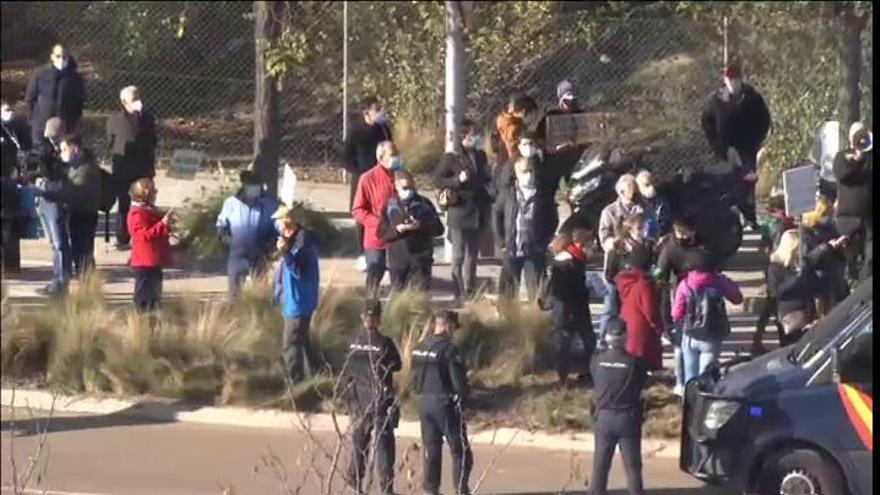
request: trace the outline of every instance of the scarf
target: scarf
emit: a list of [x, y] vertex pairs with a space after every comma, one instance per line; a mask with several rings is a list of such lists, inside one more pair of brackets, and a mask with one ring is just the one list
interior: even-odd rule
[[579, 247], [574, 244], [570, 244], [565, 250], [577, 261], [581, 263], [586, 263], [587, 257], [583, 250]]

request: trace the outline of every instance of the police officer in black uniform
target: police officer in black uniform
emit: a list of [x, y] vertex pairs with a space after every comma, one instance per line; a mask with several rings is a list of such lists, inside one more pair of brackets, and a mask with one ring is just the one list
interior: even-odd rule
[[452, 332], [459, 327], [458, 315], [451, 311], [441, 311], [435, 314], [433, 333], [421, 341], [412, 352], [414, 391], [421, 395], [420, 406], [421, 435], [425, 453], [424, 464], [423, 490], [428, 494], [435, 495], [439, 493], [443, 439], [448, 444], [453, 462], [453, 481], [456, 495], [469, 494], [468, 482], [473, 462], [473, 456], [467, 437], [466, 426], [462, 413], [462, 405], [469, 394], [465, 367], [456, 347], [451, 340]]
[[355, 336], [349, 347], [349, 351], [344, 373], [346, 386], [344, 393], [349, 405], [353, 422], [352, 449], [346, 482], [354, 492], [361, 493], [369, 453], [371, 435], [376, 435], [376, 458], [381, 494], [393, 494], [393, 470], [395, 462], [395, 443], [394, 430], [399, 420], [399, 409], [394, 397], [392, 373], [400, 370], [402, 364], [399, 352], [392, 339], [380, 333], [379, 326], [382, 308], [379, 300], [367, 300], [362, 317], [363, 327]]
[[591, 363], [591, 371], [594, 382], [595, 418], [594, 440], [595, 446], [591, 495], [606, 495], [608, 475], [615, 447], [619, 444], [627, 478], [628, 491], [632, 495], [644, 495], [641, 456], [641, 431], [642, 413], [641, 392], [646, 379], [646, 368], [640, 359], [633, 356], [625, 351], [626, 331], [624, 321], [614, 318], [609, 323], [605, 337], [608, 349], [594, 357]]

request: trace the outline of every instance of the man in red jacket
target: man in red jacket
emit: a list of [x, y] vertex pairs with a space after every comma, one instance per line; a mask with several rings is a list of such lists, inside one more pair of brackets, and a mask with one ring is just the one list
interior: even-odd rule
[[357, 223], [364, 228], [363, 248], [367, 266], [366, 286], [368, 299], [378, 297], [378, 289], [386, 269], [385, 256], [386, 245], [379, 234], [379, 228], [388, 200], [396, 196], [393, 177], [395, 171], [403, 170], [402, 160], [394, 143], [390, 141], [383, 141], [377, 146], [376, 153], [378, 163], [360, 177], [358, 183], [352, 207], [352, 215]]

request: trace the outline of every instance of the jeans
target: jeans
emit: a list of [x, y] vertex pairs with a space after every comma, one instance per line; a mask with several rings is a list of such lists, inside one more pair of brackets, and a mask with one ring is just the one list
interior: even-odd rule
[[52, 284], [58, 287], [65, 287], [69, 278], [72, 270], [69, 234], [68, 233], [68, 215], [57, 203], [40, 198], [37, 208], [38, 216], [50, 245], [52, 252], [53, 275]]
[[71, 256], [73, 267], [73, 273], [78, 277], [83, 276], [88, 270], [93, 269], [95, 264], [94, 257], [94, 248], [98, 216], [97, 212], [91, 213], [85, 213], [71, 212], [69, 218], [70, 246]]
[[367, 299], [374, 299], [378, 298], [380, 285], [385, 273], [386, 267], [386, 254], [385, 250], [366, 250], [364, 253], [367, 266], [366, 285]]
[[479, 252], [481, 231], [474, 229], [465, 230], [452, 228], [450, 232], [450, 239], [453, 248], [452, 259], [452, 277], [455, 288], [455, 297], [471, 297], [475, 294], [476, 274], [476, 269]]
[[516, 257], [505, 255], [499, 282], [499, 294], [508, 298], [518, 298], [520, 285], [520, 280], [524, 275], [528, 295], [528, 299], [531, 303], [537, 299], [538, 288], [544, 276], [544, 269], [546, 265], [546, 258], [542, 253]]
[[603, 299], [603, 309], [600, 318], [600, 333], [602, 342], [604, 345], [604, 338], [608, 323], [613, 319], [619, 317], [620, 307], [620, 301], [618, 292], [615, 284], [605, 280], [606, 293]]
[[682, 338], [681, 349], [684, 368], [684, 384], [703, 373], [710, 364], [718, 360], [720, 354], [721, 344], [721, 340], [706, 341], [695, 339], [683, 334]]

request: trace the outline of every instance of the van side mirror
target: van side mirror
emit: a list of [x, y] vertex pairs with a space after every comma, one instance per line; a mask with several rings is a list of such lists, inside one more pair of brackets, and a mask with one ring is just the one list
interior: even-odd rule
[[839, 351], [836, 346], [831, 348], [831, 356], [832, 378], [832, 383], [838, 384], [842, 381], [840, 380], [839, 357]]

